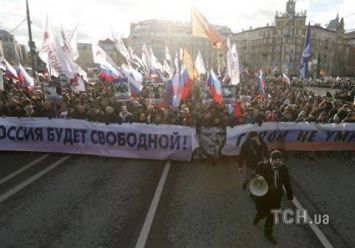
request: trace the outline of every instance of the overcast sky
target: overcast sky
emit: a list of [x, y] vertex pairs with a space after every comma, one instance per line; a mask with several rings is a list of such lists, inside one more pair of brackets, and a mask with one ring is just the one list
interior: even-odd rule
[[[274, 22], [275, 11], [285, 12], [287, 0], [213, 0], [180, 0], [174, 1], [164, 0], [63, 0], [28, 0], [29, 4], [33, 37], [37, 47], [41, 47], [47, 15], [54, 30], [59, 30], [61, 24], [69, 37], [75, 27], [79, 25], [79, 42], [89, 42], [101, 39], [112, 38], [112, 31], [122, 37], [126, 37], [129, 33], [130, 23], [151, 19], [162, 19], [189, 22], [191, 17], [190, 8], [193, 5], [204, 15], [211, 24], [228, 26], [234, 32], [239, 32], [246, 29], [265, 26]], [[323, 26], [336, 17], [338, 12], [340, 18], [344, 17], [345, 23], [345, 29], [355, 31], [355, 0], [297, 0], [296, 5], [296, 12], [307, 10], [307, 22], [319, 23]], [[26, 17], [26, 0], [0, 0], [0, 28], [14, 34], [17, 41], [21, 44], [28, 44], [28, 33]]]

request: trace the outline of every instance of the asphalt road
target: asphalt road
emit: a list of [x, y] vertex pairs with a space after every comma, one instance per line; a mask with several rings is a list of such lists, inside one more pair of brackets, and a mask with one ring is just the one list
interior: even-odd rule
[[[31, 180], [36, 175], [66, 155], [64, 154], [50, 154], [39, 162], [10, 179], [0, 183], [0, 247], [59, 247], [100, 248], [127, 247], [135, 247], [139, 238], [158, 185], [165, 167], [165, 161], [141, 160], [72, 155], [47, 173], [35, 180]], [[255, 213], [254, 205], [247, 192], [242, 190], [242, 176], [237, 171], [236, 164], [231, 158], [212, 166], [204, 161], [182, 162], [172, 161], [153, 219], [144, 247], [214, 247], [274, 247], [263, 237], [263, 221], [256, 226], [251, 223]], [[324, 157], [315, 161], [307, 160], [300, 160], [292, 155], [287, 163], [291, 173], [295, 196], [310, 215], [319, 214], [329, 214], [330, 223], [318, 227], [334, 247], [354, 247], [355, 213], [353, 205], [355, 200], [353, 175], [355, 171], [355, 162], [337, 154], [332, 158]], [[280, 247], [324, 247], [308, 225], [303, 224], [297, 225], [277, 224], [274, 228], [274, 235]], [[37, 159], [46, 155], [40, 153], [0, 152], [0, 181]], [[18, 192], [10, 194], [16, 187]]]

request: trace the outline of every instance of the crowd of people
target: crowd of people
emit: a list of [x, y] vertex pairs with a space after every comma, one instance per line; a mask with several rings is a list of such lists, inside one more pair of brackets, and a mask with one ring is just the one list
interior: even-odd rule
[[[349, 79], [340, 79], [331, 85], [336, 86], [336, 91], [333, 95], [329, 93], [322, 95], [303, 86], [300, 82], [295, 80], [291, 86], [286, 84], [279, 78], [268, 76], [266, 82], [264, 94], [260, 93], [260, 85], [258, 77], [250, 77], [242, 78], [241, 83], [236, 86], [236, 103], [222, 105], [213, 101], [204, 101], [204, 95], [200, 92], [198, 83], [194, 84], [187, 98], [177, 106], [167, 106], [162, 99], [156, 99], [152, 98], [150, 81], [143, 82], [143, 88], [139, 95], [130, 100], [119, 101], [115, 95], [115, 87], [111, 82], [102, 81], [94, 84], [86, 83], [86, 91], [80, 92], [74, 91], [69, 87], [60, 87], [60, 83], [56, 82], [54, 77], [52, 83], [59, 85], [56, 90], [62, 99], [54, 101], [47, 98], [44, 88], [38, 85], [32, 90], [27, 90], [9, 81], [4, 81], [5, 90], [0, 92], [0, 116], [23, 117], [67, 118], [78, 119], [109, 124], [114, 123], [135, 123], [181, 125], [194, 127], [207, 126], [215, 127], [222, 126], [234, 126], [252, 123], [260, 125], [265, 122], [305, 122], [328, 123], [355, 123], [355, 106], [353, 102], [355, 91], [355, 82]], [[311, 159], [321, 156], [322, 152], [304, 153], [300, 152], [297, 157], [302, 158], [307, 157]], [[351, 155], [347, 151], [340, 154]], [[334, 153], [329, 152], [328, 156], [333, 156]], [[153, 97], [160, 97], [154, 93]]]
[[[179, 125], [195, 127], [200, 145], [194, 152], [194, 158], [205, 157], [214, 159], [219, 157], [221, 149], [226, 141], [226, 134], [225, 127], [247, 124], [253, 124], [262, 125], [266, 122], [291, 122], [342, 123], [355, 123], [355, 81], [348, 79], [339, 79], [331, 83], [325, 82], [327, 86], [337, 90], [333, 93], [322, 95], [315, 91], [310, 90], [298, 81], [290, 86], [284, 83], [281, 78], [268, 77], [263, 94], [261, 94], [259, 78], [255, 77], [242, 79], [240, 84], [236, 86], [236, 103], [222, 105], [212, 101], [206, 101], [199, 90], [199, 83], [194, 84], [188, 97], [177, 106], [167, 106], [163, 100], [152, 99], [151, 88], [148, 81], [144, 83], [143, 88], [139, 95], [127, 101], [119, 101], [115, 95], [116, 91], [112, 83], [101, 81], [95, 84], [86, 83], [86, 92], [77, 92], [68, 87], [59, 87], [58, 82], [55, 91], [62, 97], [55, 101], [47, 99], [45, 90], [39, 86], [33, 90], [27, 90], [9, 81], [5, 81], [5, 90], [0, 92], [0, 116], [5, 117], [34, 117], [79, 119], [110, 124], [136, 123]], [[263, 196], [257, 197], [251, 195], [256, 204], [256, 214], [252, 224], [257, 225], [261, 219], [266, 218], [264, 226], [264, 234], [273, 245], [277, 243], [272, 235], [273, 227], [273, 216], [270, 209], [280, 209], [283, 187], [286, 187], [288, 203], [292, 204], [293, 194], [287, 169], [283, 164], [282, 159], [287, 160], [289, 155], [286, 151], [273, 151], [270, 155], [267, 146], [256, 131], [251, 131], [242, 145], [238, 163], [239, 172], [242, 173], [244, 163], [246, 170], [242, 187], [244, 191], [252, 179], [262, 176], [268, 184], [268, 192]], [[325, 154], [332, 157], [335, 152], [306, 152], [300, 151], [295, 153], [301, 160], [306, 156], [312, 160]], [[210, 138], [211, 134], [205, 132], [202, 127], [223, 128], [215, 131], [216, 135], [221, 133], [211, 149], [211, 142], [204, 140]], [[156, 91], [152, 96], [159, 97], [165, 93]], [[339, 152], [339, 154], [349, 156], [349, 152]], [[312, 87], [312, 82], [307, 85]]]
[[1, 92], [0, 111], [0, 116], [27, 117], [69, 118], [86, 120], [107, 123], [130, 123], [135, 122], [161, 124], [168, 124], [192, 126], [200, 125], [207, 126], [235, 126], [249, 123], [278, 122], [303, 122], [334, 123], [355, 122], [355, 107], [352, 101], [355, 94], [355, 83], [349, 80], [344, 83], [344, 88], [340, 88], [333, 96], [329, 93], [323, 96], [314, 91], [310, 91], [302, 87], [290, 87], [277, 78], [268, 78], [264, 95], [260, 94], [258, 78], [245, 78], [236, 88], [237, 103], [230, 105], [220, 105], [213, 101], [208, 104], [204, 104], [198, 91], [198, 87], [193, 87], [187, 99], [181, 102], [179, 106], [166, 106], [163, 102], [155, 101], [149, 97], [148, 83], [144, 86], [139, 96], [127, 101], [117, 101], [111, 82], [102, 82], [95, 84], [86, 84], [86, 92], [76, 92], [68, 88], [60, 88], [61, 101], [53, 101], [46, 99], [46, 95], [41, 88], [31, 91], [26, 90], [11, 83], [5, 83], [5, 90]]

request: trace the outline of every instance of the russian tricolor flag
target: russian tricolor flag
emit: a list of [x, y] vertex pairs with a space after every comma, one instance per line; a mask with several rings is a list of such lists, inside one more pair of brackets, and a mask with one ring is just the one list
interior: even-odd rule
[[179, 80], [179, 73], [177, 73], [172, 77], [174, 78], [169, 79], [168, 82], [166, 90], [164, 96], [164, 101], [165, 105], [170, 106], [179, 106], [180, 102], [180, 96], [181, 96]]
[[259, 80], [259, 87], [260, 93], [263, 97], [265, 95], [266, 79], [265, 81], [264, 75], [262, 69], [260, 69]]
[[30, 76], [29, 75], [26, 70], [25, 70], [21, 64], [19, 64], [18, 68], [17, 66], [17, 71], [18, 79], [22, 85], [22, 86], [26, 88], [30, 88], [34, 86], [34, 81], [32, 77]]
[[191, 91], [192, 85], [193, 80], [189, 76], [187, 68], [184, 66], [183, 65], [182, 72], [180, 79], [180, 87], [179, 87], [181, 90], [181, 100], [182, 100], [186, 99], [190, 91]]
[[209, 91], [214, 100], [220, 104], [222, 104], [222, 97], [221, 82], [211, 68], [210, 74], [208, 76], [207, 80], [207, 84], [209, 88]]
[[115, 72], [106, 67], [107, 66], [100, 65], [100, 70], [99, 77], [109, 82], [111, 82], [116, 79], [120, 78], [120, 75], [119, 75]]
[[13, 67], [11, 64], [9, 64], [7, 60], [2, 56], [0, 58], [0, 63], [2, 64], [1, 67], [3, 70], [4, 68], [6, 69], [4, 73], [4, 77], [8, 78], [17, 79], [18, 79], [17, 71]]
[[143, 87], [142, 85], [143, 77], [141, 73], [130, 67], [125, 66], [127, 65], [122, 64], [122, 71], [124, 75], [128, 78], [129, 86], [130, 84], [131, 93], [133, 97], [137, 97], [139, 93], [140, 93]]

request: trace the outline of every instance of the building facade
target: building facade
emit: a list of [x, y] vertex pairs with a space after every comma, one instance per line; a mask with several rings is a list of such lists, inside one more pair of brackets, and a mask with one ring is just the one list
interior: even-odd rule
[[[80, 55], [76, 62], [80, 67], [84, 69], [88, 68], [92, 68], [96, 66], [93, 60], [92, 48], [92, 44], [90, 43], [78, 43], [78, 50]], [[123, 63], [127, 63], [124, 58], [119, 52], [116, 48], [115, 45], [114, 41], [108, 38], [104, 40], [100, 40], [98, 44], [106, 53], [117, 65], [121, 65]], [[122, 39], [126, 46], [127, 39]]]
[[17, 42], [14, 35], [4, 30], [0, 30], [0, 40], [2, 44], [2, 50], [3, 54], [6, 59], [10, 64], [17, 65], [21, 62], [22, 64], [23, 55], [22, 57], [21, 47]]
[[[15, 36], [4, 30], [0, 30], [0, 55], [2, 54], [5, 58], [11, 65], [16, 66], [20, 64], [25, 68], [30, 68], [31, 66], [30, 54], [28, 50], [28, 46], [20, 44], [16, 41]], [[36, 69], [37, 68], [42, 64], [42, 62], [38, 56], [38, 52], [35, 52], [34, 57], [34, 61]]]
[[[289, 74], [298, 76], [303, 48], [304, 47], [307, 24], [306, 21], [307, 15], [306, 11], [296, 13], [295, 8], [296, 0], [288, 0], [286, 4], [286, 12], [276, 12], [273, 25], [267, 25], [263, 27], [240, 32], [232, 35], [231, 42], [235, 42], [240, 59], [240, 63], [245, 67], [250, 67], [256, 69], [263, 68]], [[350, 57], [347, 52], [352, 48], [351, 40], [345, 32], [344, 27], [344, 20], [338, 17], [331, 21], [325, 29], [318, 24], [311, 25], [312, 56], [310, 58], [309, 67], [309, 71], [313, 77], [318, 77], [321, 69], [327, 72], [328, 75], [342, 75], [351, 73], [351, 68], [348, 67]]]
[[346, 60], [344, 75], [348, 76], [355, 77], [355, 31], [352, 32], [348, 33], [347, 33], [345, 37], [345, 62]]
[[83, 69], [90, 68], [95, 66], [93, 59], [92, 48], [92, 44], [90, 43], [78, 43], [77, 46], [79, 54], [79, 56], [76, 61], [77, 64]]

